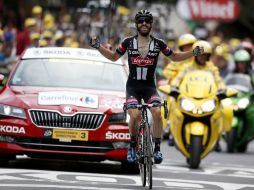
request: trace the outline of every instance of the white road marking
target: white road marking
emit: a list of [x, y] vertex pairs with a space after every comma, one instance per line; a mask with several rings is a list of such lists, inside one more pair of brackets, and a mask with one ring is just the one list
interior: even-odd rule
[[[128, 187], [135, 187], [133, 186], [141, 187], [140, 175], [120, 175], [108, 174], [86, 173], [55, 171], [32, 170], [26, 169], [10, 169], [0, 168], [0, 187], [23, 187], [46, 188], [73, 189], [102, 190], [121, 190], [116, 186], [120, 185], [126, 188], [121, 189], [124, 190]], [[204, 166], [199, 170], [192, 170], [186, 167], [181, 166], [177, 166], [173, 164], [154, 165], [154, 172], [162, 172], [160, 171], [171, 173], [185, 173], [203, 175], [208, 175], [235, 177], [249, 178], [251, 183], [254, 176], [254, 168], [246, 168], [242, 167], [234, 168], [226, 166], [221, 166], [212, 164]], [[221, 188], [224, 190], [235, 190], [243, 188], [254, 188], [254, 184], [241, 184], [236, 181], [228, 182], [206, 181], [202, 181], [194, 179], [190, 180], [180, 179], [171, 179], [167, 177], [163, 178], [159, 177], [153, 177], [154, 184], [154, 188], [160, 188], [162, 187], [170, 189], [178, 188], [189, 189], [205, 189], [207, 185]], [[33, 184], [15, 184], [22, 180]], [[63, 176], [70, 176], [70, 180], [64, 180]], [[46, 184], [36, 184], [36, 181], [41, 181]], [[48, 182], [57, 183], [53, 185], [49, 185]], [[111, 185], [111, 188], [106, 188], [105, 185]], [[10, 180], [9, 184], [2, 180]], [[160, 186], [156, 186], [156, 184], [160, 184]]]
[[[167, 185], [172, 186], [170, 187], [174, 186], [174, 183], [177, 183], [178, 186], [175, 187], [179, 187], [180, 183], [183, 183], [183, 186], [181, 187], [186, 187], [188, 184], [188, 187], [191, 187], [191, 185], [200, 185], [202, 187], [201, 183], [202, 184], [207, 185], [214, 185], [214, 186], [223, 188], [223, 190], [235, 190], [243, 188], [251, 187], [254, 188], [254, 185], [248, 184], [241, 184], [231, 183], [217, 182], [201, 181], [195, 180], [191, 180], [175, 179], [153, 178], [154, 180], [163, 181]], [[170, 182], [168, 185], [167, 182], [167, 181], [171, 181]]]
[[166, 184], [168, 186], [172, 187], [176, 187], [191, 188], [200, 188], [198, 189], [204, 188], [204, 186], [197, 184], [184, 183], [176, 182], [164, 182], [164, 184]]
[[102, 187], [103, 188], [97, 187], [91, 187], [75, 186], [58, 185], [57, 185], [35, 184], [0, 184], [0, 187], [24, 187], [41, 188], [49, 188], [66, 189], [77, 189], [94, 190], [115, 190], [113, 189], [119, 190], [128, 190], [130, 189], [125, 189], [121, 188], [119, 189], [117, 186], [116, 188], [112, 187], [108, 188]]
[[115, 183], [118, 181], [114, 178], [104, 177], [96, 177], [82, 176], [77, 176], [76, 179], [78, 180], [89, 181], [100, 182], [111, 183]]
[[35, 172], [37, 173], [31, 173], [31, 172], [30, 170], [29, 174], [22, 174], [23, 176], [32, 177], [31, 179], [36, 178], [37, 178], [50, 181], [59, 182], [63, 182], [66, 180], [61, 180], [56, 177], [60, 174], [59, 173], [51, 172], [51, 171], [44, 174], [39, 173]]
[[163, 171], [165, 172], [166, 171], [170, 173], [183, 173], [183, 172], [195, 174], [204, 175], [209, 175], [228, 176], [237, 177], [254, 178], [254, 168], [240, 167], [235, 168], [233, 167], [218, 166], [210, 165], [204, 166], [197, 170], [187, 168], [176, 166], [175, 167], [172, 163], [171, 165], [156, 165], [156, 168], [155, 166], [154, 171], [159, 171], [157, 172]]

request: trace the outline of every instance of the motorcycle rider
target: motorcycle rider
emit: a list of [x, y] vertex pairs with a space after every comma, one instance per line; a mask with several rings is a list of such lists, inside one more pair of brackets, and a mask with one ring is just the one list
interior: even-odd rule
[[252, 87], [254, 87], [254, 72], [251, 67], [251, 57], [247, 50], [241, 49], [235, 52], [233, 56], [235, 63], [235, 68], [234, 73], [239, 73], [248, 74], [250, 76]]
[[199, 46], [204, 48], [204, 53], [201, 55], [196, 56], [191, 64], [185, 65], [183, 68], [179, 73], [173, 80], [171, 83], [172, 88], [178, 88], [183, 78], [187, 72], [194, 70], [202, 70], [210, 72], [213, 74], [215, 81], [219, 90], [223, 90], [226, 88], [225, 84], [223, 80], [220, 76], [218, 68], [216, 67], [210, 59], [212, 52], [212, 48], [210, 44], [206, 41], [201, 40], [199, 41], [198, 41], [193, 44], [193, 48]]
[[[186, 52], [174, 52], [166, 45], [164, 41], [154, 37], [150, 33], [152, 28], [153, 18], [152, 14], [146, 10], [140, 10], [135, 16], [135, 22], [137, 31], [137, 35], [125, 38], [114, 52], [100, 45], [98, 38], [94, 37], [91, 40], [91, 46], [99, 50], [100, 53], [111, 61], [115, 61], [125, 54], [126, 50], [128, 53], [129, 75], [126, 87], [126, 103], [127, 107], [131, 105], [136, 105], [140, 103], [142, 99], [147, 103], [153, 103], [161, 101], [156, 88], [154, 76], [158, 58], [160, 52], [174, 61], [181, 61], [189, 58], [195, 55], [202, 53], [202, 48], [197, 47], [193, 50]], [[154, 159], [155, 163], [161, 163], [163, 158], [160, 150], [160, 146], [162, 131], [162, 120], [160, 107], [150, 108], [154, 120], [153, 131], [155, 139]], [[128, 109], [128, 113], [130, 116], [129, 127], [131, 138], [130, 145], [127, 156], [127, 160], [132, 163], [136, 161], [136, 141], [137, 127], [140, 116], [140, 111], [136, 109]]]
[[221, 77], [224, 78], [231, 72], [232, 72], [232, 66], [230, 65], [233, 65], [231, 59], [230, 55], [227, 51], [226, 45], [222, 44], [223, 45], [218, 45], [214, 50], [214, 52], [211, 58], [214, 64], [218, 67], [219, 71]]
[[250, 62], [252, 67], [254, 67], [254, 59], [253, 61], [254, 57], [254, 47], [251, 41], [250, 41], [244, 40], [246, 41], [242, 41], [239, 46], [238, 48], [240, 49], [244, 49], [245, 50], [249, 53], [251, 61]]
[[[199, 41], [198, 41], [193, 44], [193, 48], [200, 46], [204, 47], [204, 53], [195, 57], [193, 62], [190, 64], [186, 64], [176, 77], [175, 77], [171, 83], [171, 89], [178, 88], [183, 78], [187, 72], [194, 70], [202, 70], [210, 72], [213, 74], [215, 81], [217, 85], [218, 91], [222, 91], [226, 89], [226, 86], [222, 78], [221, 77], [218, 69], [210, 59], [212, 52], [212, 48], [210, 44], [206, 41], [201, 40]], [[221, 151], [221, 147], [218, 139], [218, 141], [214, 147], [215, 151], [219, 152]]]

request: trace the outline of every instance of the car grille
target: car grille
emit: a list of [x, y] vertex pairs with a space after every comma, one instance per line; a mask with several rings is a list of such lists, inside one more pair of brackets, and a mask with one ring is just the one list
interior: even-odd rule
[[30, 115], [33, 123], [38, 126], [40, 127], [55, 128], [62, 128], [83, 129], [88, 129], [92, 130], [100, 128], [102, 124], [105, 117], [105, 114], [97, 113], [75, 113], [75, 115], [68, 116], [66, 115], [62, 115], [58, 112], [54, 111], [42, 110], [29, 110]]
[[41, 150], [48, 150], [65, 151], [86, 152], [94, 152], [101, 153], [113, 150], [114, 149], [112, 143], [113, 142], [109, 142], [89, 141], [76, 141], [74, 140], [70, 143], [61, 142], [57, 139], [45, 138], [41, 138], [21, 137], [14, 137], [15, 139], [15, 143], [25, 148]]

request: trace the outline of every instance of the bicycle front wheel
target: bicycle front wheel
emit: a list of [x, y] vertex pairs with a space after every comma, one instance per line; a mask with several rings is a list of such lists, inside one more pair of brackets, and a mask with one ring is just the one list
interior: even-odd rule
[[146, 134], [144, 132], [144, 128], [140, 128], [139, 134], [138, 137], [138, 160], [140, 172], [140, 175], [143, 188], [144, 187], [146, 186], [146, 166], [145, 155], [146, 139], [145, 141], [146, 137]]
[[149, 189], [152, 189], [153, 182], [152, 181], [152, 175], [153, 155], [152, 138], [152, 137], [149, 124], [147, 124], [146, 128], [145, 126], [146, 138], [146, 165], [147, 177], [148, 185]]

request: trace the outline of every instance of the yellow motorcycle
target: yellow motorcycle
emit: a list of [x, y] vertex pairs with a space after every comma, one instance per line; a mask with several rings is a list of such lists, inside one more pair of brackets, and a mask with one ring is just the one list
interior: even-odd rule
[[[173, 89], [168, 85], [159, 87], [159, 90], [175, 98], [171, 102], [170, 109], [170, 129], [175, 141], [175, 145], [186, 158], [190, 168], [198, 168], [202, 158], [204, 158], [208, 153], [212, 151], [217, 141], [223, 132], [229, 131], [231, 127], [233, 115], [233, 108], [227, 103], [226, 98], [237, 94], [237, 90], [228, 88], [224, 91], [218, 91], [213, 75], [207, 71], [195, 70], [186, 74], [181, 83], [178, 89]], [[223, 104], [223, 99], [225, 100]]]

